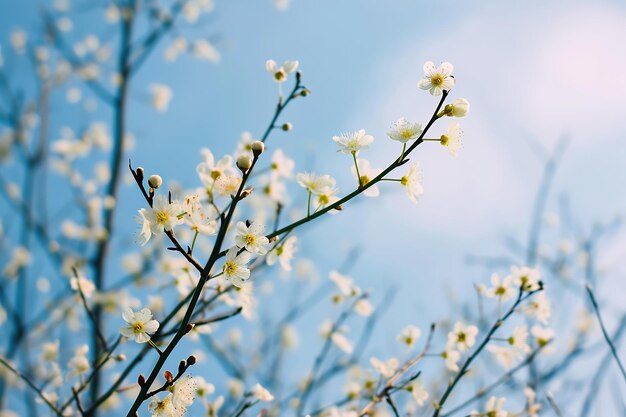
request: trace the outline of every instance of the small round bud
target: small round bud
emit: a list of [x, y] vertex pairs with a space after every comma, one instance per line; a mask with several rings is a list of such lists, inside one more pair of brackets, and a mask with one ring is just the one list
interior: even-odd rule
[[136, 170], [136, 173], [139, 180], [142, 181], [144, 177], [144, 169], [142, 167], [138, 167]]
[[154, 189], [157, 189], [162, 185], [163, 181], [160, 175], [153, 175], [149, 177], [148, 182], [149, 186]]
[[126, 355], [122, 354], [120, 354], [115, 357], [115, 359], [119, 362], [121, 362], [126, 360]]
[[242, 155], [240, 156], [239, 156], [236, 162], [237, 167], [244, 173], [250, 169], [252, 165], [252, 161], [249, 155]]
[[307, 89], [303, 89], [300, 93], [300, 94], [302, 97], [306, 97], [310, 95], [311, 93], [311, 91]]
[[173, 375], [170, 371], [166, 370], [163, 375], [165, 379], [168, 383], [172, 381], [173, 379]]
[[459, 98], [454, 100], [451, 104], [446, 105], [444, 109], [444, 113], [448, 116], [453, 117], [463, 117], [467, 115], [469, 111], [470, 106], [469, 101], [463, 98]]
[[284, 131], [288, 131], [292, 130], [293, 127], [291, 123], [287, 122], [282, 125], [282, 130]]
[[187, 324], [187, 326], [185, 330], [185, 333], [188, 333], [192, 331], [195, 326], [196, 325], [192, 323], [188, 323], [190, 324]]
[[178, 367], [178, 373], [181, 374], [186, 368], [187, 364], [185, 360], [181, 360]]
[[138, 378], [138, 385], [142, 387], [144, 386], [146, 382], [143, 374], [140, 374]]
[[196, 357], [193, 355], [192, 355], [188, 357], [187, 361], [189, 365], [194, 365], [197, 361]]
[[264, 143], [258, 140], [255, 141], [251, 143], [251, 149], [254, 155], [257, 156], [264, 152]]

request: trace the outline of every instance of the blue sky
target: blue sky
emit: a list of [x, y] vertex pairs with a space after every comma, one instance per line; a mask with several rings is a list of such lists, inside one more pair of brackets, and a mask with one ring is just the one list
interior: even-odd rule
[[[138, 138], [131, 156], [135, 164], [191, 187], [197, 185], [195, 170], [201, 147], [209, 147], [217, 154], [230, 152], [245, 129], [257, 136], [263, 132], [273, 112], [277, 88], [263, 68], [266, 59], [299, 59], [305, 84], [314, 94], [291, 105], [283, 119], [295, 125], [291, 133], [275, 132], [268, 147], [280, 147], [296, 160], [298, 168], [333, 174], [344, 192], [353, 187], [349, 158], [334, 151], [333, 134], [364, 128], [376, 138], [371, 150], [361, 155], [384, 167], [400, 150], [384, 136], [391, 123], [401, 116], [426, 122], [437, 101], [416, 88], [425, 60], [453, 62], [457, 83], [451, 97], [467, 97], [472, 105], [470, 116], [460, 121], [465, 133], [465, 146], [456, 160], [437, 146], [420, 146], [414, 157], [424, 165], [426, 194], [416, 206], [399, 190], [385, 183], [379, 200], [360, 199], [349, 204], [345, 211], [305, 230], [302, 252], [331, 269], [341, 262], [349, 245], [363, 246], [363, 256], [352, 272], [362, 286], [382, 291], [391, 285], [401, 289], [392, 308], [393, 314], [419, 315], [418, 324], [424, 325], [445, 313], [444, 295], [450, 291], [468, 294], [472, 281], [488, 279], [485, 270], [466, 267], [467, 253], [500, 254], [504, 236], [513, 235], [523, 242], [542, 165], [532, 143], [550, 149], [565, 135], [571, 141], [555, 180], [554, 210], [558, 194], [566, 192], [583, 225], [623, 213], [626, 208], [626, 140], [626, 118], [622, 117], [626, 87], [626, 55], [622, 43], [626, 36], [626, 5], [616, 1], [441, 2], [294, 0], [286, 12], [278, 12], [269, 1], [216, 0], [216, 8], [206, 29], [223, 56], [217, 66], [184, 58], [173, 64], [164, 63], [159, 50], [144, 67], [131, 92], [130, 131]], [[0, 4], [0, 24], [3, 40], [13, 27], [34, 28], [37, 1], [29, 0]], [[149, 83], [170, 84], [175, 94], [168, 113], [156, 115], [145, 100]], [[132, 187], [124, 190], [125, 197], [117, 213], [121, 227], [134, 227], [133, 217], [142, 200]], [[605, 260], [608, 266], [625, 269], [615, 261], [624, 255], [626, 236], [619, 234]], [[57, 127], [81, 117], [78, 111], [60, 115]], [[292, 201], [304, 206], [306, 194], [294, 191]], [[88, 34], [90, 25], [77, 23], [76, 32]], [[438, 124], [432, 132], [441, 133], [446, 124]]]

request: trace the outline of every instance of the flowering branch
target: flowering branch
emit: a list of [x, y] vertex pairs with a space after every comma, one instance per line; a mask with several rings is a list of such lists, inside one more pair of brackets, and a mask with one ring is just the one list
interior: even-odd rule
[[[430, 327], [429, 334], [425, 343], [424, 347], [420, 353], [406, 363], [391, 376], [380, 390], [364, 408], [357, 414], [361, 417], [370, 414], [376, 404], [377, 404], [384, 400], [388, 402], [391, 398], [391, 394], [392, 390], [396, 389], [396, 382], [414, 365], [423, 359], [428, 353], [434, 335], [435, 327], [434, 322]], [[402, 384], [400, 388], [404, 386], [407, 384]]]
[[338, 209], [344, 204], [384, 179], [384, 177], [395, 169], [403, 165], [409, 161], [406, 157], [418, 146], [423, 142], [423, 138], [430, 128], [439, 117], [438, 114], [448, 94], [447, 90], [442, 92], [441, 98], [437, 106], [435, 111], [421, 134], [415, 141], [406, 151], [402, 160], [396, 159], [385, 169], [381, 173], [364, 185], [359, 187], [355, 190], [341, 199], [295, 222], [267, 235], [268, 238], [271, 239], [284, 233], [286, 233], [334, 209]]
[[548, 344], [545, 344], [537, 347], [519, 364], [508, 371], [495, 381], [492, 383], [477, 390], [475, 395], [462, 402], [449, 411], [442, 415], [441, 417], [448, 417], [460, 411], [470, 404], [488, 395], [494, 389], [510, 380], [516, 373], [530, 364], [535, 358]]
[[[188, 368], [196, 363], [196, 358], [193, 356], [189, 356], [186, 361], [184, 360], [179, 363], [178, 370], [176, 376], [172, 376], [172, 374], [168, 371], [165, 372], [166, 383], [159, 388], [147, 393], [145, 398], [149, 398], [157, 394], [166, 390], [170, 387], [174, 385], [184, 374]], [[144, 383], [140, 382], [139, 386], [145, 386], [145, 381]], [[140, 380], [144, 377], [140, 376]]]
[[458, 383], [468, 370], [470, 365], [480, 354], [491, 340], [495, 333], [502, 325], [515, 311], [520, 304], [520, 303], [543, 289], [541, 282], [539, 284], [539, 288], [526, 293], [521, 287], [519, 291], [516, 300], [505, 314], [496, 320], [482, 341], [470, 356], [466, 359], [464, 363], [453, 380], [449, 385], [442, 395], [440, 399], [435, 405], [435, 410], [432, 417], [438, 417], [440, 414], [442, 409], [450, 395]]

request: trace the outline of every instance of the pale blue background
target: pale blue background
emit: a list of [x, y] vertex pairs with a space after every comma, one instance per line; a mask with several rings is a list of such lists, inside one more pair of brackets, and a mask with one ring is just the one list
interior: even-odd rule
[[[425, 60], [453, 62], [458, 83], [451, 96], [469, 98], [472, 106], [470, 116], [460, 121], [465, 133], [465, 145], [458, 159], [451, 158], [442, 148], [430, 143], [419, 147], [414, 157], [424, 165], [426, 194], [416, 206], [391, 184], [382, 184], [382, 197], [376, 201], [361, 198], [348, 205], [342, 214], [322, 220], [303, 235], [302, 253], [320, 262], [322, 276], [342, 261], [349, 245], [363, 246], [363, 254], [352, 273], [361, 285], [381, 293], [390, 286], [400, 289], [381, 335], [389, 339], [408, 322], [424, 326], [444, 316], [448, 308], [447, 295], [470, 301], [473, 282], [489, 278], [485, 269], [466, 267], [466, 254], [503, 254], [502, 239], [510, 235], [524, 242], [542, 163], [531, 142], [551, 149], [564, 134], [572, 141], [557, 175], [551, 210], [556, 210], [557, 195], [566, 192], [583, 227], [622, 214], [626, 206], [626, 179], [623, 105], [626, 92], [626, 56], [621, 39], [626, 39], [626, 9], [620, 1], [435, 2], [401, 1], [294, 1], [286, 12], [278, 12], [269, 1], [219, 1], [207, 30], [215, 39], [223, 59], [217, 66], [184, 58], [173, 64], [162, 63], [162, 53], [154, 54], [133, 84], [129, 128], [138, 140], [131, 156], [134, 163], [191, 187], [197, 184], [194, 166], [200, 161], [199, 148], [208, 146], [217, 154], [230, 152], [244, 129], [260, 136], [273, 112], [277, 88], [263, 68], [266, 59], [299, 59], [305, 85], [314, 93], [290, 106], [283, 119], [294, 124], [293, 133], [275, 132], [267, 146], [283, 148], [302, 168], [335, 175], [343, 192], [353, 187], [348, 156], [337, 154], [332, 134], [362, 128], [377, 137], [371, 149], [361, 155], [383, 167], [400, 149], [384, 136], [390, 124], [400, 116], [426, 121], [437, 101], [414, 86], [422, 74], [421, 66]], [[34, 29], [39, 1], [1, 2], [0, 22], [3, 44], [9, 31], [18, 27]], [[613, 237], [600, 262], [613, 272], [604, 287], [616, 294], [624, 294], [624, 233]], [[156, 114], [146, 102], [147, 85], [156, 82], [171, 85], [175, 94], [168, 113]], [[117, 214], [119, 227], [134, 227], [134, 211], [144, 202], [133, 188], [126, 188]], [[57, 127], [87, 117], [78, 112], [58, 115]], [[608, 310], [616, 315], [624, 296], [607, 299]], [[292, 199], [303, 206], [306, 195], [298, 191]], [[87, 34], [89, 28], [77, 23], [76, 32]], [[439, 134], [446, 126], [440, 123], [432, 131]], [[126, 243], [118, 246], [120, 253], [127, 249]], [[610, 312], [606, 322], [615, 323]]]

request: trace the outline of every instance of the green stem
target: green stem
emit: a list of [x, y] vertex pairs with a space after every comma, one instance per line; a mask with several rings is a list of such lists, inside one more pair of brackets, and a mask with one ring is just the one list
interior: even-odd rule
[[307, 212], [307, 217], [309, 217], [311, 213], [310, 214], [311, 202], [312, 193], [310, 190], [308, 194]]
[[154, 348], [159, 354], [160, 355], [164, 354], [163, 353], [154, 342], [150, 339], [148, 340], [148, 344]]
[[356, 157], [356, 152], [353, 151], [352, 154], [354, 162], [357, 175], [359, 188], [363, 187], [362, 186], [361, 176], [360, 174], [358, 165]]
[[404, 155], [406, 150], [406, 143], [407, 142], [403, 143], [403, 146], [400, 157], [398, 161], [400, 162], [404, 159]]
[[192, 254], [195, 246], [196, 240], [198, 236], [199, 232], [196, 230], [193, 238], [191, 247], [190, 251]]

